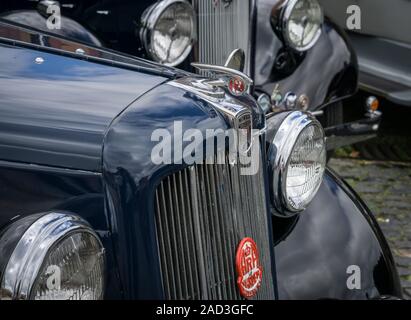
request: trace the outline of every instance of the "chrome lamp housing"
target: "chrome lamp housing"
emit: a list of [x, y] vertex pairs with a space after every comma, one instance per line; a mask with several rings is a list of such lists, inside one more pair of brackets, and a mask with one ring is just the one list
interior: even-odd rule
[[270, 184], [272, 203], [275, 209], [273, 213], [278, 216], [283, 217], [290, 217], [305, 210], [316, 194], [322, 182], [323, 177], [326, 165], [326, 153], [325, 136], [324, 131], [321, 125], [311, 114], [298, 111], [286, 112], [279, 115], [275, 116], [267, 121], [267, 126], [271, 133], [268, 137], [269, 141], [268, 157], [271, 186]]
[[51, 213], [33, 215], [20, 219], [9, 226], [0, 236], [0, 250], [2, 254], [0, 268], [1, 285], [0, 290], [0, 300], [98, 300], [103, 298], [105, 279], [105, 252], [102, 244], [98, 236], [93, 230], [88, 223], [78, 216], [70, 213], [50, 212]]
[[167, 66], [177, 66], [183, 62], [190, 54], [197, 36], [196, 27], [197, 25], [195, 12], [191, 4], [185, 0], [163, 0], [151, 6], [143, 13], [141, 22], [142, 26], [140, 30], [140, 39], [144, 47], [150, 58]]
[[318, 1], [319, 0], [288, 0], [281, 12], [280, 23], [280, 27], [283, 37], [289, 47], [299, 52], [303, 52], [308, 50], [314, 46], [320, 37], [322, 32], [322, 27], [324, 20], [324, 16], [322, 8]]

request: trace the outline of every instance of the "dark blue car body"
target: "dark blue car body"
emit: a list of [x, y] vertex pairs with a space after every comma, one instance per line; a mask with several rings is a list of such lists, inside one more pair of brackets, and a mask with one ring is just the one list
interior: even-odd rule
[[[106, 250], [108, 267], [105, 298], [110, 299], [161, 299], [165, 297], [160, 268], [158, 247], [155, 226], [154, 192], [162, 178], [184, 168], [186, 165], [156, 165], [151, 162], [150, 156], [153, 145], [149, 137], [154, 129], [171, 127], [174, 120], [181, 120], [184, 126], [205, 130], [207, 128], [226, 128], [227, 124], [211, 104], [182, 89], [167, 85], [169, 81], [184, 76], [184, 72], [113, 52], [82, 44], [1, 21], [0, 30], [0, 233], [10, 224], [24, 217], [42, 212], [61, 211], [76, 213], [89, 222], [100, 237]], [[298, 218], [282, 219], [271, 216], [273, 241], [270, 254], [272, 259], [275, 296], [280, 299], [359, 299], [378, 298], [384, 295], [401, 296], [400, 286], [390, 250], [373, 216], [356, 194], [333, 171], [327, 170], [322, 186], [310, 206]], [[362, 271], [362, 287], [357, 290], [349, 290], [346, 285], [348, 265], [358, 265]], [[0, 258], [0, 276], [6, 264], [7, 249], [2, 247]], [[78, 46], [86, 50], [86, 55], [74, 54]]]

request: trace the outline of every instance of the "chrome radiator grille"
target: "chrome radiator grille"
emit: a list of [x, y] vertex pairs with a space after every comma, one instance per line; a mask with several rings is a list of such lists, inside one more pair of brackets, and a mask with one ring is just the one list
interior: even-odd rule
[[261, 264], [263, 268], [262, 285], [255, 298], [260, 299], [274, 299], [274, 294], [270, 252], [270, 246], [262, 169], [254, 176], [241, 175], [239, 165], [230, 165], [227, 157], [226, 164], [207, 164], [195, 165], [165, 178], [157, 188], [155, 201], [158, 242], [164, 290], [167, 299], [241, 299], [236, 283], [235, 260], [236, 248], [243, 237], [253, 237], [259, 249]]
[[230, 1], [218, 0], [193, 0], [193, 5], [197, 12], [198, 16], [198, 44], [196, 58], [199, 62], [208, 64], [219, 65], [223, 65], [232, 51], [238, 48], [242, 48], [249, 58], [248, 50], [250, 27], [250, 0], [236, 0]]

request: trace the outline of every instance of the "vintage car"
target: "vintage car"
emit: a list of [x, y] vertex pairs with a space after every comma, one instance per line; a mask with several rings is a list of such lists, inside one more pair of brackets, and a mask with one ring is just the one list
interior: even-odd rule
[[[326, 128], [327, 147], [331, 150], [340, 146], [369, 139], [377, 134], [381, 116], [364, 103], [359, 106], [348, 104], [343, 107], [341, 101], [356, 92], [358, 72], [356, 56], [342, 29], [323, 17], [322, 9], [317, 0], [158, 0], [65, 0], [57, 1], [15, 0], [1, 2], [0, 11], [3, 18], [99, 46], [103, 46], [140, 57], [149, 59], [171, 66], [176, 66], [188, 71], [195, 71], [189, 63], [194, 62], [222, 66], [234, 50], [239, 49], [245, 53], [244, 72], [254, 80], [255, 88], [253, 94], [264, 109], [285, 110], [311, 110]], [[48, 26], [47, 21], [55, 21], [52, 6], [58, 4], [63, 16], [57, 28]]]
[[[322, 4], [326, 13], [342, 28], [346, 29], [351, 42], [357, 53], [359, 66], [359, 82], [360, 94], [363, 100], [370, 95], [376, 96], [380, 101], [381, 107], [384, 111], [384, 118], [381, 124], [379, 139], [356, 145], [357, 149], [367, 158], [384, 160], [411, 161], [411, 148], [409, 122], [411, 107], [411, 65], [410, 61], [411, 53], [411, 2], [404, 0], [357, 0], [354, 6], [351, 0], [321, 0]], [[346, 101], [351, 104], [355, 104], [358, 100]]]
[[[411, 106], [411, 65], [408, 60], [411, 55], [411, 21], [410, 17], [411, 5], [410, 1], [396, 0], [389, 1], [383, 0], [358, 0], [355, 8], [348, 10], [352, 4], [350, 0], [328, 1], [321, 0], [326, 11], [341, 27], [346, 29], [359, 57], [360, 76], [359, 80], [360, 88], [400, 105]], [[354, 16], [356, 7], [358, 11], [358, 27], [354, 23]], [[347, 21], [352, 15], [353, 25], [348, 25]]]
[[[249, 93], [253, 81], [238, 69], [194, 63], [194, 67], [212, 74], [209, 78], [42, 32], [0, 19], [0, 299], [356, 299], [382, 299], [401, 296], [399, 280], [389, 247], [373, 215], [354, 191], [326, 166], [324, 132], [320, 123], [311, 114], [300, 111], [265, 112]], [[233, 66], [243, 58], [234, 53], [227, 65]]]

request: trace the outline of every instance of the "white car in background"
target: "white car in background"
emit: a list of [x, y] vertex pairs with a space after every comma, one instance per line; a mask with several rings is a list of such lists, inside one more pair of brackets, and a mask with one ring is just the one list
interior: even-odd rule
[[411, 0], [406, 0], [320, 0], [327, 16], [347, 31], [358, 57], [359, 69], [359, 85], [360, 91], [356, 99], [347, 103], [363, 102], [370, 94], [377, 97], [381, 105], [384, 115], [379, 138], [365, 143], [357, 144], [356, 147], [364, 157], [382, 160], [390, 160], [411, 161], [411, 129], [408, 124], [411, 114]]
[[[347, 0], [332, 1], [328, 0], [322, 0], [322, 4], [327, 15], [346, 29], [358, 54], [360, 70], [360, 87], [365, 90], [382, 96], [397, 104], [411, 107], [411, 0], [359, 0], [355, 1]], [[361, 11], [360, 29], [347, 30], [347, 21], [350, 15], [346, 10], [355, 3]]]

